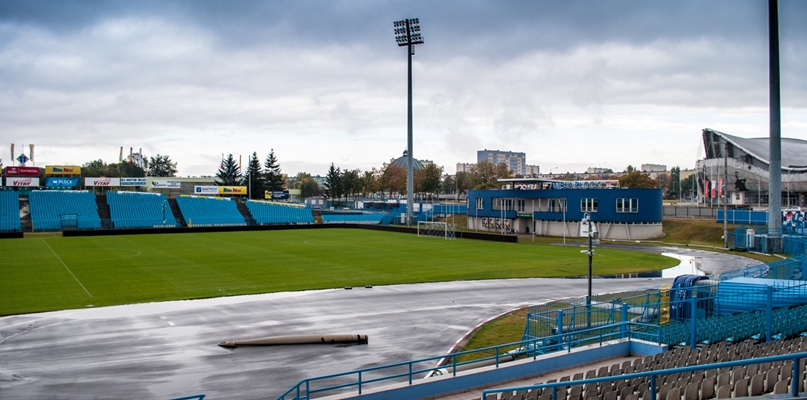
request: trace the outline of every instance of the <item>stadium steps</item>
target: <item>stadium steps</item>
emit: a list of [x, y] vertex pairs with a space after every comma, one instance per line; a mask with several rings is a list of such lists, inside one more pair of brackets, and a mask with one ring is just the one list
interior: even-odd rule
[[255, 219], [251, 214], [245, 202], [238, 201], [236, 202], [237, 208], [249, 225], [257, 225], [257, 223]]
[[324, 224], [320, 210], [316, 209], [313, 209], [312, 212], [312, 213], [313, 218], [314, 216], [315, 224]]
[[187, 222], [182, 214], [181, 210], [175, 198], [168, 198], [169, 205], [173, 214], [178, 220], [181, 228], [187, 228]]
[[32, 224], [30, 212], [30, 206], [29, 201], [27, 197], [19, 197], [20, 209], [20, 217], [21, 227], [23, 232], [32, 232]]
[[111, 229], [111, 213], [110, 208], [106, 200], [106, 195], [96, 195], [96, 201], [98, 213], [101, 220], [101, 225], [102, 229]]
[[111, 215], [110, 208], [106, 201], [106, 197], [103, 195], [97, 195], [95, 200], [98, 207], [98, 213], [101, 220], [107, 220], [111, 219]]

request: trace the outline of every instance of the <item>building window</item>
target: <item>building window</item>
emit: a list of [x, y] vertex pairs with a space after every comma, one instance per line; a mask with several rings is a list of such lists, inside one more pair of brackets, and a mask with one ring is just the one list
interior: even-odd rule
[[598, 210], [598, 202], [596, 198], [581, 198], [581, 212], [597, 212]]
[[493, 198], [493, 205], [492, 209], [495, 210], [506, 210], [504, 211], [514, 210], [514, 200], [511, 198]]
[[616, 213], [638, 213], [638, 198], [616, 198]]
[[525, 201], [524, 199], [520, 199], [516, 201], [517, 207], [517, 211], [520, 212], [524, 212], [525, 210]]
[[565, 212], [566, 199], [549, 199], [548, 204], [549, 212]]
[[483, 209], [484, 207], [484, 199], [482, 198], [477, 198], [476, 201], [476, 209]]

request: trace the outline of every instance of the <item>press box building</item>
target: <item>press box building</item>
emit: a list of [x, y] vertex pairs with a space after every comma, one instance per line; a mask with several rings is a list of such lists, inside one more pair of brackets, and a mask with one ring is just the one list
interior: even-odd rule
[[480, 231], [557, 236], [580, 237], [580, 224], [586, 214], [591, 216], [593, 227], [602, 239], [635, 240], [653, 239], [662, 236], [662, 189], [631, 189], [618, 187], [618, 181], [609, 180], [595, 181], [561, 181], [531, 178], [499, 180], [505, 185], [500, 190], [472, 190], [468, 192], [467, 201], [468, 228]]

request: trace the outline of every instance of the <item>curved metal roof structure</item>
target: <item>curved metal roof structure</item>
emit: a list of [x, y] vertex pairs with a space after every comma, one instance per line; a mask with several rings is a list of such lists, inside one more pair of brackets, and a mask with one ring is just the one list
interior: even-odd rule
[[[408, 162], [407, 151], [405, 150], [402, 157], [400, 157], [392, 161], [391, 165], [402, 167], [406, 170], [408, 169]], [[420, 170], [425, 169], [425, 166], [418, 160], [413, 158], [413, 170]]]
[[[707, 159], [724, 158], [723, 150], [726, 150], [729, 158], [739, 158], [749, 164], [767, 169], [769, 162], [769, 138], [742, 138], [707, 128], [703, 132], [703, 140]], [[799, 139], [781, 138], [782, 170], [798, 170], [807, 169], [807, 141]]]

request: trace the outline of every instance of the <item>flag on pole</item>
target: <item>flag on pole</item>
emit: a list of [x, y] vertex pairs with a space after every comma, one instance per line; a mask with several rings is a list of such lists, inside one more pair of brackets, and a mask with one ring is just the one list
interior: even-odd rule
[[133, 149], [134, 148], [130, 147], [129, 164], [133, 163]]
[[14, 162], [15, 158], [14, 143], [11, 143], [11, 155], [12, 163]]
[[34, 144], [29, 144], [29, 150], [30, 148], [29, 157], [31, 162], [34, 163]]
[[142, 167], [142, 163], [143, 159], [142, 154], [142, 148], [139, 148], [138, 159], [138, 165]]
[[119, 163], [122, 163], [123, 161], [123, 146], [120, 147], [119, 158]]

